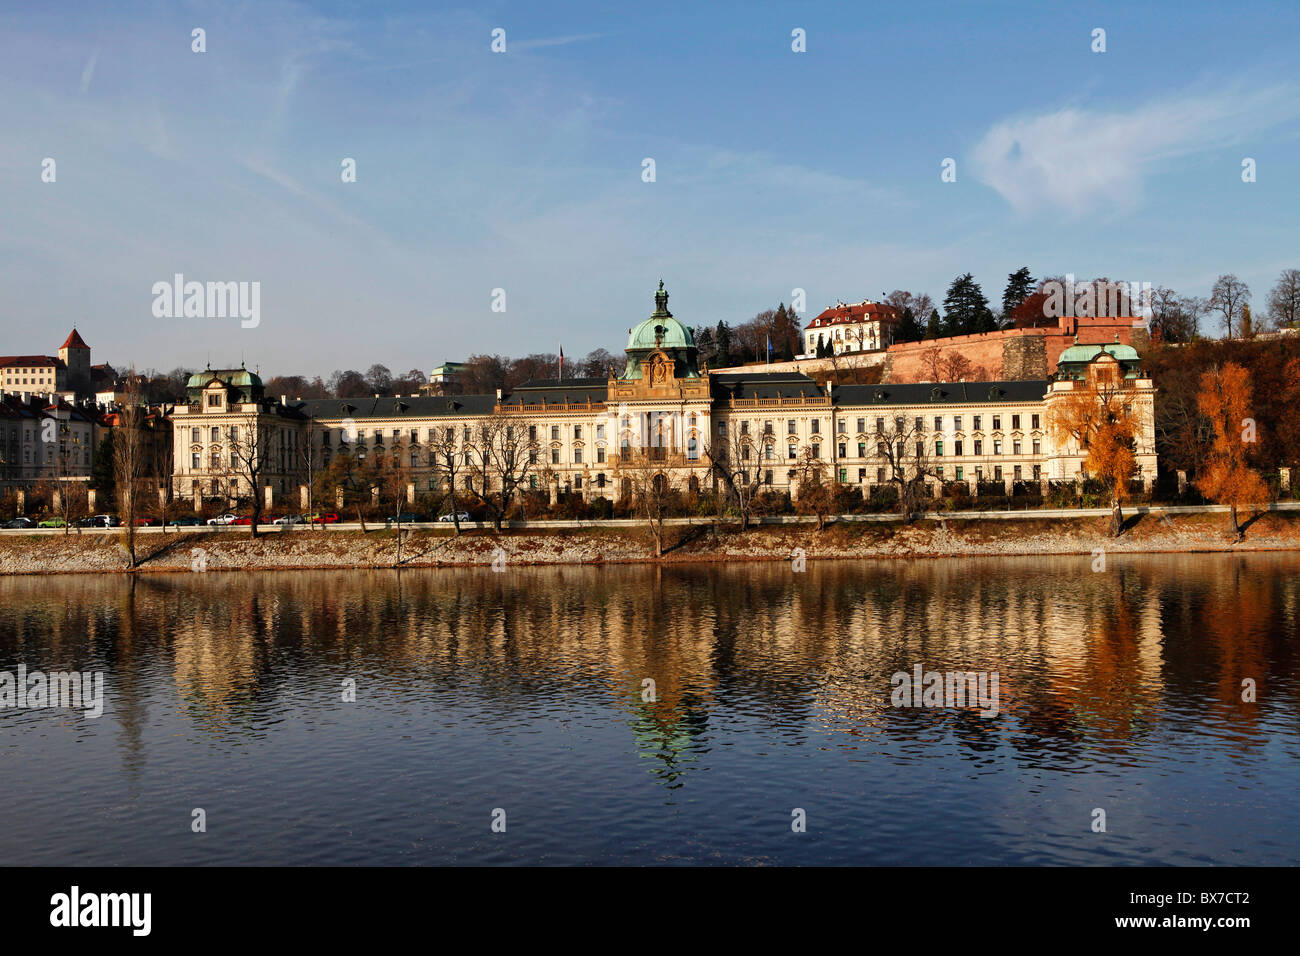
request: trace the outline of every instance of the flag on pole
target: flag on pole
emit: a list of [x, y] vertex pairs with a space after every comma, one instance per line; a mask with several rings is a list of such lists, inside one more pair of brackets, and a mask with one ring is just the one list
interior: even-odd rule
[[559, 347], [559, 371], [558, 376], [562, 381], [563, 375], [563, 362], [564, 356], [562, 344]]
[[770, 334], [768, 334], [767, 339], [767, 358], [768, 364], [771, 364], [772, 349], [770, 337]]

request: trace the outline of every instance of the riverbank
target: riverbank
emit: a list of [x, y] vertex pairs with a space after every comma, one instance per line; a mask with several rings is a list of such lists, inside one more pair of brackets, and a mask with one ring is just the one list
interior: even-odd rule
[[[1249, 523], [1244, 540], [1232, 540], [1223, 514], [1138, 515], [1131, 517], [1122, 537], [1108, 537], [1105, 517], [1025, 519], [1012, 522], [991, 518], [948, 520], [926, 519], [913, 524], [853, 522], [832, 523], [820, 532], [813, 525], [762, 525], [742, 533], [734, 526], [665, 528], [665, 555], [655, 558], [653, 540], [647, 528], [516, 529], [497, 534], [480, 529], [454, 535], [449, 528], [407, 531], [401, 544], [401, 567], [483, 566], [504, 559], [505, 566], [789, 560], [799, 548], [807, 560], [1038, 555], [1219, 552], [1300, 550], [1300, 513], [1271, 511]], [[147, 572], [376, 568], [392, 567], [397, 563], [398, 541], [395, 530], [319, 531], [267, 531], [255, 540], [241, 533], [186, 533], [137, 535], [139, 570]], [[124, 572], [127, 562], [121, 533], [69, 533], [0, 537], [0, 575], [106, 572]]]

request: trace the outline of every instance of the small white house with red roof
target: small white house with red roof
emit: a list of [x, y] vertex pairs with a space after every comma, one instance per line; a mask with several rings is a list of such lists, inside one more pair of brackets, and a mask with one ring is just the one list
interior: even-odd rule
[[804, 330], [804, 352], [811, 356], [817, 354], [819, 345], [831, 347], [835, 354], [854, 352], [883, 350], [893, 343], [895, 331], [901, 316], [892, 306], [866, 299], [857, 303], [839, 303], [828, 308], [811, 320]]

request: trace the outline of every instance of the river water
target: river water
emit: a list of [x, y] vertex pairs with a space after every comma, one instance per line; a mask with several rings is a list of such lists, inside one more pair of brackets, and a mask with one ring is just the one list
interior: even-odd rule
[[[593, 863], [734, 864], [1294, 864], [1300, 856], [1300, 555], [1109, 556], [1106, 571], [1092, 571], [1093, 557], [810, 563], [803, 574], [784, 564], [548, 568], [318, 572], [60, 576], [0, 579], [0, 672], [100, 671], [105, 679], [102, 717], [67, 708], [0, 707], [0, 851], [6, 864], [290, 864]], [[894, 685], [915, 669], [997, 675], [997, 706], [894, 706]]]

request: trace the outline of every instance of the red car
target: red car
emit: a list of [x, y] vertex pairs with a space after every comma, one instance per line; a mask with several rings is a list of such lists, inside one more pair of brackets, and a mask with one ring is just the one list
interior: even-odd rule
[[337, 513], [329, 512], [316, 514], [310, 517], [310, 522], [323, 524], [336, 523], [340, 522], [340, 517]]
[[155, 526], [158, 522], [154, 519], [146, 517], [143, 517], [135, 519], [134, 524], [137, 526]]
[[238, 518], [231, 522], [232, 525], [252, 525], [252, 518], [249, 516], [236, 517]]

